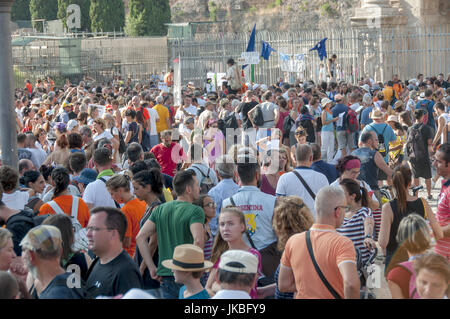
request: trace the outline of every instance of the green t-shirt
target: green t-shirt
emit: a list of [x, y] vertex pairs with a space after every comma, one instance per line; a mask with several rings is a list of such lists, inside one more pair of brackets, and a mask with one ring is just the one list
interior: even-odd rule
[[162, 266], [162, 261], [165, 260], [172, 259], [175, 247], [182, 244], [193, 244], [193, 237], [190, 230], [190, 226], [194, 223], [199, 223], [203, 224], [205, 220], [205, 216], [204, 211], [200, 207], [187, 202], [175, 200], [161, 205], [156, 208], [150, 216], [150, 220], [156, 225], [158, 244], [158, 250], [159, 258], [157, 274], [159, 276], [173, 276], [172, 271]]

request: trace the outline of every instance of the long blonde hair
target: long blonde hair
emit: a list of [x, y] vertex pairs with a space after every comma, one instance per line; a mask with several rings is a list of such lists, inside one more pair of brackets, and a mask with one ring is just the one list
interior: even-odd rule
[[[222, 237], [219, 230], [219, 232], [214, 241], [211, 258], [211, 263], [215, 264], [219, 258], [224, 252], [228, 250], [228, 244]], [[224, 208], [223, 208], [220, 213], [218, 219], [219, 221], [221, 215], [225, 213], [231, 213], [240, 218], [240, 224], [246, 226], [245, 217], [245, 216], [242, 211], [238, 208], [233, 206], [228, 206]], [[245, 227], [244, 233], [247, 231]]]

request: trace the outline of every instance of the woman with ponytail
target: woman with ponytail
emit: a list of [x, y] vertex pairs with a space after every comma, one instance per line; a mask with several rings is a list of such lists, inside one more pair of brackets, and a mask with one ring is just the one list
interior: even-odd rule
[[357, 182], [351, 179], [344, 179], [339, 183], [345, 192], [348, 208], [348, 210], [345, 215], [342, 225], [336, 229], [339, 233], [351, 239], [352, 240], [356, 250], [360, 252], [362, 263], [366, 263], [370, 256], [370, 251], [376, 248], [376, 243], [374, 240], [375, 231], [374, 226], [374, 220], [371, 209], [368, 206], [369, 200], [368, 191]]
[[63, 213], [70, 217], [72, 216], [73, 205], [78, 205], [77, 214], [77, 219], [83, 228], [87, 226], [90, 216], [89, 209], [85, 202], [77, 196], [70, 195], [69, 185], [70, 181], [69, 171], [63, 167], [57, 167], [52, 171], [51, 176], [54, 185], [53, 192], [53, 196], [51, 201], [42, 205], [39, 211], [39, 215], [44, 215], [48, 214], [53, 215]]
[[57, 138], [56, 142], [56, 146], [54, 151], [50, 153], [50, 154], [44, 162], [43, 165], [50, 165], [48, 164], [57, 165], [66, 165], [68, 161], [68, 159], [71, 153], [69, 147], [69, 142], [66, 134], [62, 134]]
[[406, 250], [401, 248], [400, 243], [397, 242], [396, 237], [401, 220], [405, 217], [414, 213], [428, 220], [434, 234], [434, 237], [438, 240], [443, 237], [443, 233], [430, 206], [425, 199], [410, 195], [408, 191], [411, 186], [412, 178], [412, 174], [410, 169], [406, 164], [395, 168], [393, 176], [393, 186], [395, 197], [393, 200], [383, 205], [382, 210], [382, 216], [380, 233], [378, 242], [382, 250], [386, 257], [385, 262], [385, 274], [388, 274], [393, 265], [409, 260]]

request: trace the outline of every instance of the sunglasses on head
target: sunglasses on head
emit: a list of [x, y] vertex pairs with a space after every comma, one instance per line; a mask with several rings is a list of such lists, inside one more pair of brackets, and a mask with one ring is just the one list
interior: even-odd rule
[[305, 133], [306, 132], [302, 130], [297, 132], [296, 131], [295, 135], [304, 135]]

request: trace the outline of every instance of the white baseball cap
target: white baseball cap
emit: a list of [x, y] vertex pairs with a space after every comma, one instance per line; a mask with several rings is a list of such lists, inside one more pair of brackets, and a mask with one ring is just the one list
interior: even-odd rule
[[268, 89], [267, 85], [265, 84], [261, 84], [261, 89], [264, 91]]
[[360, 87], [366, 91], [366, 92], [370, 92], [370, 88], [368, 84], [365, 84]]
[[258, 271], [258, 258], [251, 253], [243, 250], [229, 250], [222, 254], [220, 258], [219, 269], [231, 272], [237, 273], [256, 274]]
[[78, 122], [76, 120], [72, 119], [73, 120], [69, 120], [67, 124], [67, 129], [68, 131], [72, 131], [77, 125], [78, 127]]

